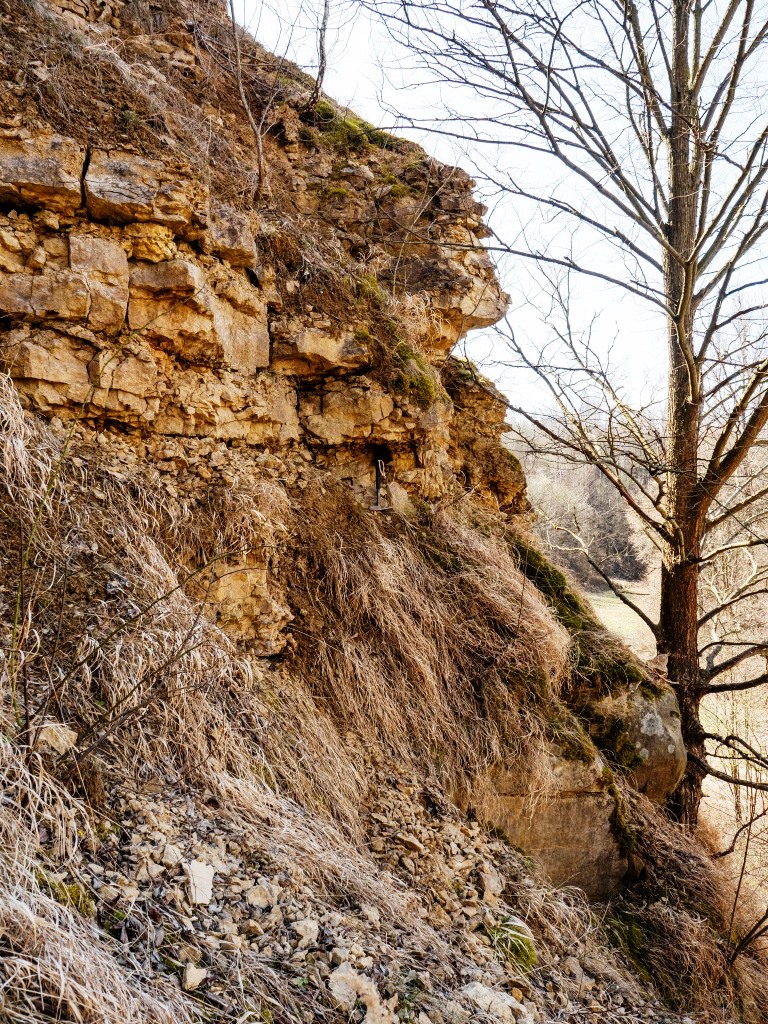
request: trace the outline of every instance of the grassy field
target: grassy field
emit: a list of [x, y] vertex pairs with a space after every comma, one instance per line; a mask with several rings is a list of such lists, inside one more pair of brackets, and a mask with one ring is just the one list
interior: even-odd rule
[[[656, 653], [653, 635], [647, 626], [636, 613], [611, 592], [607, 591], [587, 592], [587, 597], [604, 625], [623, 639], [632, 650], [640, 657], [646, 659], [652, 658]], [[652, 585], [638, 584], [628, 596], [646, 612], [652, 615], [655, 599]]]

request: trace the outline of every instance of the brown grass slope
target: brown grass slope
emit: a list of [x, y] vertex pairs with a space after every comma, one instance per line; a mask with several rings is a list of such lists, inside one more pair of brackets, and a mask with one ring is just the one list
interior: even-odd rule
[[[500, 522], [466, 507], [437, 510], [390, 523], [355, 506], [345, 492], [319, 480], [301, 499], [265, 482], [192, 510], [169, 496], [147, 470], [121, 482], [102, 472], [96, 450], [45, 428], [22, 412], [9, 382], [2, 391], [2, 483], [4, 792], [0, 813], [5, 837], [0, 897], [4, 1012], [13, 1020], [185, 1020], [201, 1012], [194, 1001], [129, 959], [46, 880], [99, 825], [117, 793], [137, 791], [146, 781], [212, 792], [253, 847], [296, 867], [326, 901], [354, 898], [400, 924], [404, 963], [428, 942], [432, 976], [450, 990], [464, 961], [455, 937], [424, 925], [412, 879], [397, 882], [369, 860], [362, 811], [391, 766], [449, 791], [482, 812], [486, 770], [501, 758], [529, 777], [532, 788], [548, 785], [535, 765], [553, 715], [563, 720], [559, 693], [569, 675], [570, 639], [513, 558]], [[642, 968], [672, 1001], [710, 1021], [730, 1021], [741, 999], [747, 1020], [759, 1021], [761, 965], [750, 955], [730, 970], [721, 933], [726, 898], [706, 857], [647, 807], [636, 812], [647, 880], [605, 913], [606, 927], [578, 901], [526, 885], [507, 895], [539, 935], [541, 965], [567, 952], [575, 933], [591, 944], [594, 957], [631, 979], [600, 938], [605, 930], [631, 965], [638, 963], [637, 929], [649, 945]], [[296, 649], [282, 664], [271, 665], [233, 644], [204, 616], [199, 583], [212, 558], [283, 536], [290, 539]], [[283, 1005], [285, 1022], [307, 1019], [291, 1007], [288, 979], [267, 962], [247, 957], [247, 988]], [[36, 742], [37, 726], [50, 719], [68, 722], [78, 733], [77, 756], [44, 754]], [[681, 988], [683, 967], [707, 984]], [[332, 1009], [320, 1002], [314, 1019], [335, 1020]], [[654, 886], [665, 886], [663, 898], [649, 899]], [[619, 925], [632, 919], [631, 943]]]

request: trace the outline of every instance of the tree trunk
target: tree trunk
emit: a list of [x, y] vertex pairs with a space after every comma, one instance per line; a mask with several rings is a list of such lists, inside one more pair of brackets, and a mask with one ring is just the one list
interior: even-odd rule
[[[675, 0], [669, 157], [669, 213], [667, 236], [675, 254], [665, 253], [664, 279], [667, 307], [669, 356], [666, 521], [667, 538], [662, 564], [659, 651], [668, 654], [668, 675], [675, 684], [681, 711], [683, 738], [689, 751], [701, 757], [703, 745], [699, 711], [701, 695], [698, 650], [698, 598], [699, 566], [703, 521], [696, 507], [700, 434], [700, 372], [695, 358], [693, 338], [696, 269], [695, 246], [698, 189], [691, 166], [691, 152], [697, 116], [695, 100], [690, 91], [689, 44], [689, 8], [685, 0]], [[701, 773], [690, 766], [670, 805], [678, 820], [692, 828], [696, 824], [701, 796]]]
[[[668, 668], [669, 678], [674, 682], [680, 708], [683, 740], [688, 751], [702, 760], [705, 755], [703, 732], [699, 716], [701, 695], [698, 649], [698, 563], [671, 550], [665, 555], [662, 567], [659, 650], [669, 655]], [[701, 798], [703, 774], [695, 765], [689, 764], [682, 781], [670, 799], [669, 808], [674, 817], [691, 829], [696, 827]]]

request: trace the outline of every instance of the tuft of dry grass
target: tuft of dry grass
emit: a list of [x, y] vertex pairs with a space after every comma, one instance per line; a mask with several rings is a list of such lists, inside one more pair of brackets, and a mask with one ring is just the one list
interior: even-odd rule
[[360, 509], [342, 487], [317, 488], [303, 507], [302, 558], [296, 560], [294, 585], [308, 601], [296, 630], [301, 639], [292, 664], [321, 708], [327, 707], [342, 731], [350, 730], [398, 762], [418, 766], [432, 765], [458, 801], [478, 800], [486, 771], [499, 760], [516, 761], [534, 784], [550, 711], [568, 671], [569, 639], [531, 585], [518, 570], [513, 556], [495, 533], [473, 522], [468, 506], [441, 511], [416, 524], [397, 518], [392, 524]]
[[709, 858], [706, 848], [665, 817], [662, 811], [643, 797], [626, 792], [624, 796], [628, 819], [637, 837], [636, 855], [643, 866], [642, 878], [609, 906], [606, 918], [607, 930], [638, 974], [653, 983], [668, 1003], [684, 1012], [700, 1013], [705, 1020], [725, 1024], [733, 1019], [734, 1007], [738, 1007], [744, 1024], [760, 1024], [768, 1018], [768, 991], [765, 986], [767, 964], [764, 953], [752, 949], [730, 963], [734, 937], [729, 935], [734, 889], [721, 865]]

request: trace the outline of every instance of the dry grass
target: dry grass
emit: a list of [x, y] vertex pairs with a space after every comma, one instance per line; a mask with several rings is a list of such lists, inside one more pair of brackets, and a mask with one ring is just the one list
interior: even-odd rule
[[132, 964], [118, 944], [110, 942], [92, 923], [75, 910], [61, 905], [41, 887], [39, 836], [43, 830], [50, 835], [50, 845], [58, 867], [66, 863], [76, 847], [83, 828], [87, 828], [87, 817], [70, 796], [34, 765], [30, 771], [11, 744], [0, 740], [0, 786], [4, 795], [0, 805], [0, 1017], [16, 1024], [36, 1024], [66, 1020], [84, 1024], [189, 1024], [196, 1019], [172, 984], [159, 978], [148, 983], [139, 964]]
[[534, 788], [549, 713], [568, 670], [569, 640], [533, 588], [518, 571], [515, 560], [500, 539], [472, 524], [468, 508], [442, 512], [418, 525], [398, 519], [394, 525], [360, 509], [341, 487], [311, 494], [303, 511], [302, 560], [297, 560], [295, 585], [309, 600], [297, 629], [301, 638], [294, 665], [319, 704], [328, 707], [342, 730], [350, 730], [400, 762], [423, 768], [431, 763], [458, 801], [477, 800], [484, 773], [501, 758], [524, 765]]
[[[363, 789], [363, 763], [354, 764], [333, 724], [301, 687], [286, 679], [264, 680], [257, 660], [242, 652], [202, 614], [198, 582], [223, 546], [270, 546], [283, 526], [278, 513], [285, 510], [285, 498], [266, 485], [213, 499], [191, 531], [189, 513], [155, 491], [85, 474], [46, 428], [23, 414], [11, 384], [5, 378], [0, 385], [0, 464], [5, 470], [0, 506], [3, 576], [14, 584], [6, 590], [2, 678], [6, 730], [23, 748], [34, 747], [37, 725], [51, 718], [71, 723], [78, 731], [77, 758], [64, 755], [46, 764], [58, 777], [89, 792], [85, 770], [101, 771], [119, 787], [159, 779], [212, 790], [260, 849], [266, 846], [327, 889], [352, 892], [394, 917], [403, 915], [404, 906], [334, 820], [336, 807]], [[197, 552], [204, 560], [196, 571], [174, 558], [162, 535], [175, 537], [177, 553]], [[21, 603], [20, 628], [9, 625], [16, 598]], [[309, 814], [301, 802], [324, 806], [325, 817]]]
[[[641, 881], [622, 895], [608, 910], [607, 928], [642, 977], [651, 979], [665, 999], [684, 1012], [699, 1012], [706, 1021], [730, 1022], [737, 1007], [745, 1024], [762, 1024], [768, 1017], [768, 991], [765, 983], [768, 966], [764, 955], [753, 950], [738, 957], [733, 965], [729, 961], [733, 945], [729, 936], [735, 888], [720, 865], [710, 859], [706, 849], [642, 797], [626, 795], [625, 801], [638, 841], [636, 851], [644, 866]], [[745, 924], [737, 920], [736, 931]]]
[[[378, 906], [387, 920], [409, 927], [403, 962], [410, 957], [408, 942], [430, 946], [434, 972], [453, 970], [462, 956], [419, 918], [414, 894], [381, 872], [361, 849], [357, 817], [373, 772], [391, 763], [410, 765], [420, 779], [434, 773], [466, 802], [481, 803], [486, 772], [500, 758], [517, 763], [534, 791], [548, 784], [539, 754], [570, 673], [570, 638], [520, 572], [495, 519], [461, 504], [409, 521], [366, 513], [342, 488], [317, 486], [293, 509], [279, 485], [264, 481], [212, 494], [195, 513], [141, 477], [120, 483], [99, 472], [96, 458], [79, 462], [43, 425], [22, 413], [11, 384], [4, 379], [0, 396], [0, 527], [5, 581], [4, 697], [5, 729], [17, 742], [3, 745], [5, 793], [15, 791], [9, 772], [23, 780], [24, 800], [0, 805], [0, 932], [7, 945], [2, 988], [6, 1017], [37, 1024], [67, 1012], [86, 1021], [187, 1021], [179, 995], [142, 988], [129, 966], [115, 968], [111, 946], [80, 916], [52, 900], [34, 881], [38, 823], [57, 837], [56, 861], [63, 864], [77, 839], [77, 807], [47, 772], [78, 783], [71, 760], [42, 761], [25, 747], [28, 709], [78, 725], [80, 764], [92, 758], [116, 787], [157, 777], [213, 791], [250, 846], [288, 864], [318, 890]], [[717, 1021], [716, 1007], [741, 998], [759, 1007], [747, 1020], [762, 1020], [761, 963], [745, 955], [729, 974], [713, 922], [724, 915], [720, 882], [699, 850], [645, 810], [639, 819], [651, 880], [673, 895], [632, 905], [654, 942], [646, 957], [661, 990], [688, 970], [706, 983], [684, 998]], [[284, 552], [287, 535], [298, 538], [290, 573], [295, 599], [297, 648], [282, 670], [268, 673], [201, 615], [201, 573], [189, 581], [190, 566], [205, 569], [219, 552]], [[577, 945], [606, 975], [618, 969], [601, 947], [593, 916], [577, 893], [554, 893], [541, 884], [517, 887], [514, 908], [531, 923], [545, 948], [565, 953]], [[285, 982], [268, 963], [248, 955], [238, 968], [263, 1005], [282, 1004], [286, 1021], [301, 1019], [286, 1002]], [[18, 628], [9, 627], [21, 564], [24, 568]], [[33, 780], [25, 762], [40, 768]]]

